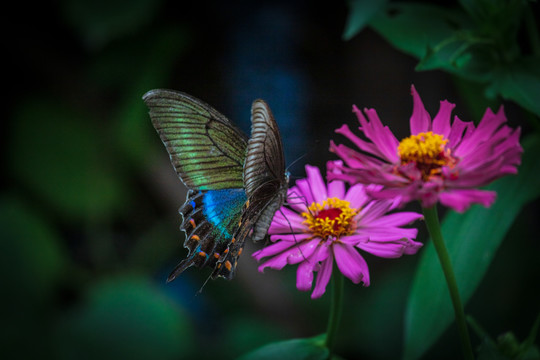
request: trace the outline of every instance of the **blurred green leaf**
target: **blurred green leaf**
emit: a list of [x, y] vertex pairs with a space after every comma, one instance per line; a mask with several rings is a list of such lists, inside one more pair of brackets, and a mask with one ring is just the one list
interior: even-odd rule
[[[451, 259], [463, 303], [467, 302], [482, 279], [505, 235], [525, 204], [540, 196], [540, 188], [537, 181], [540, 176], [540, 137], [532, 136], [523, 141], [524, 153], [518, 175], [503, 177], [486, 188], [496, 191], [499, 197], [489, 210], [476, 205], [464, 214], [449, 212], [443, 221], [442, 230]], [[425, 247], [417, 270], [409, 297], [406, 313], [404, 359], [417, 359], [436, 341], [453, 320], [453, 310], [442, 271], [431, 241]]]
[[180, 309], [155, 285], [145, 278], [134, 276], [120, 276], [102, 281], [89, 288], [87, 296], [82, 305], [72, 311], [61, 321], [55, 334], [55, 349], [59, 359], [169, 359], [192, 358], [188, 349], [193, 348], [192, 327]]
[[452, 76], [452, 80], [454, 85], [458, 91], [461, 99], [466, 103], [470, 118], [474, 122], [477, 124], [482, 118], [487, 108], [489, 108], [495, 111], [500, 107], [502, 99], [498, 98], [494, 98], [486, 96], [486, 85], [487, 84], [468, 80], [467, 78], [456, 76]]
[[79, 34], [90, 48], [99, 48], [116, 39], [130, 34], [142, 26], [150, 22], [156, 13], [160, 5], [160, 1], [150, 0], [118, 0], [114, 1], [100, 0], [67, 0], [62, 2], [64, 16], [66, 20]]
[[266, 359], [271, 360], [277, 359], [284, 360], [323, 360], [327, 359], [329, 354], [328, 349], [324, 346], [325, 334], [313, 338], [288, 340], [274, 343], [264, 346], [239, 358], [239, 360], [262, 360]]
[[111, 157], [107, 150], [111, 151], [103, 141], [104, 137], [96, 120], [90, 116], [54, 100], [38, 99], [40, 100], [28, 100], [19, 107], [12, 123], [11, 136], [8, 146], [8, 157], [9, 167], [14, 177], [53, 207], [59, 210], [61, 214], [69, 218], [83, 218], [104, 219], [127, 203], [127, 196], [117, 170], [113, 166]]
[[[0, 299], [0, 317], [2, 321], [2, 327], [0, 331], [0, 355], [12, 358], [32, 358], [41, 355], [47, 345], [47, 331], [46, 326], [49, 306], [53, 301], [55, 291], [67, 269], [66, 255], [60, 245], [59, 236], [36, 210], [13, 195], [9, 196], [4, 195], [0, 196], [0, 272], [2, 276], [2, 295]], [[33, 339], [31, 347], [26, 346], [29, 338]]]
[[0, 239], [0, 253], [3, 259], [0, 263], [0, 270], [2, 274], [11, 274], [3, 278], [2, 286], [4, 291], [11, 296], [15, 295], [25, 297], [31, 302], [41, 301], [48, 296], [66, 267], [65, 255], [60, 245], [60, 237], [32, 207], [13, 196], [3, 195], [0, 199], [0, 231], [2, 235]]
[[540, 353], [537, 346], [533, 344], [540, 322], [540, 314], [534, 323], [526, 340], [520, 343], [513, 333], [509, 332], [503, 334], [497, 337], [496, 342], [470, 315], [467, 320], [471, 328], [482, 341], [478, 348], [478, 360], [509, 360], [513, 359], [518, 360], [532, 360], [540, 358]]
[[528, 67], [520, 57], [522, 52], [519, 46], [518, 33], [523, 21], [523, 13], [527, 5], [521, 0], [508, 1], [461, 1], [464, 10], [431, 4], [398, 3], [389, 5], [369, 22], [372, 27], [396, 48], [419, 59], [416, 70], [420, 71], [440, 69], [473, 81], [495, 83], [496, 93], [492, 91], [491, 98], [499, 92], [505, 99], [511, 99], [527, 109], [536, 112], [539, 101], [534, 101], [538, 94], [537, 75], [530, 76], [538, 71], [538, 62]]
[[349, 40], [359, 33], [368, 23], [372, 17], [384, 7], [388, 0], [351, 0], [347, 1], [349, 11], [343, 35], [343, 40]]
[[227, 344], [229, 356], [236, 358], [236, 356], [243, 354], [253, 349], [261, 347], [270, 342], [285, 338], [288, 331], [282, 327], [275, 325], [268, 324], [263, 321], [264, 317], [253, 316], [253, 314], [243, 313], [236, 313], [226, 320], [228, 324], [226, 332], [221, 335], [223, 343]]
[[127, 255], [125, 263], [128, 268], [145, 269], [149, 271], [153, 271], [163, 266], [163, 264], [170, 260], [172, 251], [176, 251], [183, 242], [183, 232], [179, 232], [176, 227], [171, 227], [169, 222], [165, 221], [156, 221], [153, 226], [147, 231], [139, 236], [133, 245], [133, 247]]
[[504, 99], [511, 100], [515, 102], [522, 107], [535, 114], [540, 117], [540, 58], [529, 57], [522, 59], [518, 62], [507, 67], [499, 69], [494, 76], [493, 82], [488, 91], [500, 94]]
[[461, 11], [457, 10], [444, 8], [436, 5], [428, 4], [398, 3], [396, 4], [389, 4], [384, 11], [380, 11], [370, 22], [370, 26], [375, 30], [396, 48], [404, 52], [420, 59], [426, 55], [429, 48], [435, 48], [444, 41], [453, 38], [455, 29], [467, 27], [467, 19]]

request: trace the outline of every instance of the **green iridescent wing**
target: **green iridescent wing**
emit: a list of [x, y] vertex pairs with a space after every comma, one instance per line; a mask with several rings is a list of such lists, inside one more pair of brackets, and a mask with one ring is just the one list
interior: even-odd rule
[[142, 98], [149, 108], [152, 122], [168, 152], [173, 166], [183, 183], [190, 189], [215, 190], [233, 188], [243, 188], [243, 169], [247, 145], [246, 137], [223, 115], [202, 101], [182, 92], [158, 89], [147, 92]]

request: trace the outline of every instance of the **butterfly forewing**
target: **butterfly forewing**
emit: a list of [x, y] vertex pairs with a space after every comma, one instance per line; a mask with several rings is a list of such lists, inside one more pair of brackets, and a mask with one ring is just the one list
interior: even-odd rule
[[227, 118], [205, 103], [189, 95], [179, 92], [164, 90], [152, 90], [144, 95], [143, 99], [149, 108], [152, 122], [167, 150], [176, 172], [187, 187], [193, 189], [212, 189], [243, 188], [242, 176], [247, 144], [244, 134], [232, 125]]

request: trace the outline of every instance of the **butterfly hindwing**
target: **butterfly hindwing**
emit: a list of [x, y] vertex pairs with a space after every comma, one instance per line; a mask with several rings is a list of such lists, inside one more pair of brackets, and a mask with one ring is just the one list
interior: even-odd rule
[[185, 231], [186, 235], [184, 246], [189, 250], [189, 254], [173, 271], [167, 281], [172, 281], [189, 266], [204, 267], [215, 267], [217, 262], [228, 253], [228, 249], [241, 216], [243, 207], [246, 201], [245, 192], [241, 189], [224, 189], [222, 190], [200, 191], [190, 190], [186, 201], [179, 211], [182, 216], [181, 229]]

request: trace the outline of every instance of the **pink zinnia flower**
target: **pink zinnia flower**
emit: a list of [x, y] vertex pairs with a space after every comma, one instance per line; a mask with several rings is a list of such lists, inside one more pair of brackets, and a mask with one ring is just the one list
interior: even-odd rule
[[420, 200], [423, 207], [431, 207], [439, 201], [444, 205], [461, 212], [465, 211], [472, 203], [479, 203], [488, 208], [494, 201], [496, 196], [495, 192], [475, 189], [507, 174], [515, 174], [521, 161], [522, 148], [519, 143], [520, 128], [514, 130], [503, 124], [507, 121], [502, 106], [496, 114], [488, 108], [477, 127], [471, 122], [463, 122], [456, 115], [451, 125], [451, 113], [455, 105], [445, 100], [440, 102], [440, 110], [432, 121], [413, 85], [412, 87], [413, 111], [410, 121], [411, 136], [399, 141], [387, 126], [383, 125], [374, 109], [364, 109], [367, 119], [357, 107], [353, 105], [353, 111], [357, 116], [360, 123], [360, 129], [369, 141], [360, 139], [345, 125], [335, 131], [355, 143], [362, 153], [341, 144], [337, 145], [331, 141], [330, 150], [342, 158], [346, 165], [335, 165], [339, 172], [329, 172], [329, 179], [342, 179], [354, 184], [359, 183], [368, 184], [373, 183], [382, 185], [382, 190], [370, 192], [371, 195], [381, 199], [398, 197], [403, 204], [413, 200]]
[[315, 287], [310, 297], [317, 298], [323, 295], [332, 273], [334, 258], [340, 272], [356, 284], [361, 282], [369, 287], [370, 281], [367, 263], [357, 250], [361, 249], [379, 257], [394, 258], [416, 253], [423, 244], [413, 241], [417, 234], [417, 229], [400, 227], [422, 217], [422, 215], [414, 212], [387, 213], [397, 205], [394, 201], [384, 200], [373, 200], [367, 196], [364, 185], [355, 185], [346, 191], [344, 182], [339, 180], [332, 181], [326, 186], [318, 168], [306, 165], [307, 178], [298, 180], [295, 186], [289, 189], [288, 200], [290, 208], [282, 207], [275, 215], [269, 231], [272, 244], [253, 254], [257, 260], [270, 257], [258, 267], [261, 272], [267, 267], [279, 270], [286, 265], [298, 264], [297, 275], [297, 288], [302, 291], [309, 291], [312, 287], [314, 272], [318, 272]]

